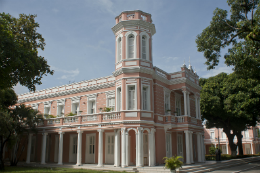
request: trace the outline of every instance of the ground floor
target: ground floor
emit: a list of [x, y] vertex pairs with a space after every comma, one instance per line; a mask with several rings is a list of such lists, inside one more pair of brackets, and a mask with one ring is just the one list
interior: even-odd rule
[[[260, 151], [260, 142], [256, 142], [252, 141], [253, 142], [245, 142], [242, 144], [243, 148], [243, 153], [246, 154], [258, 154]], [[224, 142], [220, 143], [220, 147], [222, 154], [231, 154], [231, 150], [229, 146], [228, 142], [222, 143]], [[213, 146], [213, 147], [217, 148], [218, 146], [218, 144], [217, 143], [213, 143], [209, 144], [205, 143], [205, 150], [207, 151], [205, 151], [208, 156], [209, 152], [209, 148]], [[239, 154], [239, 150], [237, 149], [238, 154]]]
[[164, 164], [163, 158], [166, 156], [169, 157], [176, 155], [183, 156], [183, 160], [187, 165], [196, 162], [205, 162], [205, 152], [203, 140], [203, 133], [197, 132], [193, 130], [183, 130], [159, 128], [141, 128], [143, 127], [132, 128], [122, 127], [124, 128], [108, 129], [85, 130], [78, 128], [77, 130], [68, 128], [57, 131], [46, 130], [41, 133], [28, 135], [28, 141], [27, 150], [20, 160], [25, 160], [27, 164], [34, 162], [40, 162], [41, 164], [52, 163], [60, 165], [70, 163], [78, 165], [89, 164], [96, 164], [101, 168], [104, 164], [116, 167], [121, 167], [134, 166], [139, 167], [160, 165]]

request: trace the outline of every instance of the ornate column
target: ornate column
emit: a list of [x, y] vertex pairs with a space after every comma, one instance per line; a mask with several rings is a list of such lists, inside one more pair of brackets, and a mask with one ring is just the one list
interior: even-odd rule
[[126, 140], [125, 138], [126, 144], [126, 157], [125, 155], [126, 159], [126, 166], [129, 166], [129, 143], [128, 139], [129, 135], [128, 137], [128, 131], [126, 131], [125, 136]]
[[29, 164], [30, 162], [31, 146], [32, 136], [31, 132], [28, 136], [28, 141], [27, 150], [27, 154], [26, 163]]
[[190, 151], [191, 163], [194, 163], [193, 154], [193, 133], [194, 132], [190, 131], [190, 136], [189, 134], [190, 140]]
[[184, 114], [187, 115], [188, 115], [187, 110], [187, 91], [181, 91], [183, 92], [184, 100]]
[[114, 161], [114, 165], [115, 167], [119, 167], [120, 165], [120, 131], [121, 130], [117, 129], [115, 131], [114, 129], [115, 135], [115, 145], [114, 152], [115, 150]]
[[62, 132], [59, 132], [60, 137], [59, 138], [59, 149], [58, 160], [58, 164], [61, 165], [63, 164], [62, 160], [63, 162], [63, 135], [66, 133]]
[[96, 130], [99, 132], [99, 137], [98, 152], [98, 165], [96, 166], [101, 167], [103, 166], [103, 131], [105, 130], [101, 129]]
[[155, 161], [154, 163], [155, 157], [154, 158], [155, 153], [155, 146], [154, 133], [155, 129], [153, 128], [152, 127], [149, 135], [149, 166], [155, 166]]
[[136, 166], [141, 167], [142, 167], [142, 159], [143, 161], [142, 157], [143, 155], [142, 154], [143, 150], [142, 146], [143, 148], [143, 139], [142, 141], [143, 136], [142, 131], [143, 129], [140, 127], [136, 128], [138, 129], [138, 165]]
[[205, 162], [205, 151], [204, 138], [203, 133], [201, 136], [201, 145], [202, 149], [201, 147], [202, 151], [202, 162]]
[[126, 134], [125, 130], [127, 129], [123, 128], [121, 130], [122, 137], [121, 138], [121, 147], [122, 145], [121, 152], [122, 156], [121, 157], [121, 167], [126, 167]]
[[79, 166], [82, 165], [82, 135], [83, 131], [81, 130], [77, 130], [78, 135], [78, 139], [77, 152], [77, 164], [75, 164]]
[[136, 167], [137, 167], [139, 162], [138, 159], [138, 150], [139, 152], [138, 147], [138, 132], [136, 130]]
[[228, 143], [226, 141], [226, 153], [229, 154], [228, 151]]
[[198, 162], [201, 162], [201, 142], [200, 137], [201, 139], [201, 135], [198, 131], [197, 133], [197, 148], [198, 158]]
[[253, 147], [252, 143], [254, 142], [251, 142], [251, 154], [255, 154], [253, 152]]
[[189, 133], [190, 135], [190, 131], [186, 130], [188, 131], [184, 131], [185, 135], [186, 150], [186, 164], [191, 164], [190, 151], [190, 139], [189, 135], [190, 137]]
[[41, 133], [43, 134], [42, 143], [42, 149], [41, 160], [41, 164], [45, 164], [45, 160], [46, 150], [46, 135], [47, 137], [48, 133], [43, 132], [45, 133]]

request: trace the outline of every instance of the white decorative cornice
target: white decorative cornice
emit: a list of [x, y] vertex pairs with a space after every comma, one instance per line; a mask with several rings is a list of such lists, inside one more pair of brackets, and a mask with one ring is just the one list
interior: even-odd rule
[[138, 26], [149, 29], [150, 30], [152, 35], [154, 35], [156, 32], [155, 25], [152, 23], [147, 22], [142, 20], [125, 20], [127, 21], [122, 21], [117, 24], [113, 27], [112, 28], [113, 33], [116, 35], [116, 33], [122, 29], [122, 28], [129, 27], [133, 27]]
[[77, 93], [90, 91], [100, 89], [107, 88], [115, 86], [115, 82], [113, 81], [114, 82], [104, 83], [102, 84], [89, 86], [75, 89], [63, 91], [56, 93], [52, 93], [39, 96], [31, 97], [32, 98], [19, 99], [18, 102], [19, 103], [27, 102], [32, 101], [44, 99], [52, 98], [60, 96], [64, 96], [72, 94], [76, 94]]
[[151, 68], [141, 67], [142, 66], [139, 66], [135, 67], [124, 67], [113, 72], [113, 75], [116, 77], [120, 75], [120, 74], [131, 73], [140, 73], [153, 74], [154, 72]]
[[183, 77], [181, 78], [179, 78], [170, 80], [170, 84], [175, 84], [186, 83], [196, 89], [200, 91], [202, 88], [198, 85], [190, 80], [190, 79]]

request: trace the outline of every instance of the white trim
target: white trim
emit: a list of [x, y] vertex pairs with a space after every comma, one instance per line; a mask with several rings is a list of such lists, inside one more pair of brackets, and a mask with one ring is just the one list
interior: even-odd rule
[[95, 102], [94, 103], [95, 108], [94, 113], [97, 113], [97, 109], [96, 104], [97, 94], [90, 94], [86, 95], [87, 97], [87, 110], [88, 114], [92, 114], [91, 111], [91, 107], [90, 106], [91, 102]]
[[[116, 88], [116, 104], [115, 107], [116, 105], [116, 110], [119, 111], [123, 110], [122, 109], [122, 85], [118, 86]], [[119, 100], [118, 94], [119, 94], [118, 90], [120, 87], [121, 93], [121, 97], [120, 98], [121, 104], [120, 106], [119, 103], [120, 105]], [[120, 107], [120, 108], [119, 110], [119, 105]]]
[[137, 84], [135, 83], [131, 83], [133, 84], [126, 84], [126, 93], [125, 91], [126, 97], [125, 96], [126, 100], [126, 110], [129, 110], [128, 105], [129, 107], [128, 102], [128, 98], [129, 100], [128, 95], [129, 87], [132, 86], [136, 87], [135, 88], [135, 98], [134, 105], [134, 109], [131, 110], [137, 110]]
[[[151, 101], [150, 97], [151, 99], [150, 94], [151, 96], [150, 92], [151, 94], [150, 89], [150, 85], [145, 84], [141, 84], [141, 109], [143, 110], [150, 111], [151, 110], [151, 106], [150, 103], [151, 105], [150, 99]], [[147, 89], [147, 109], [144, 109], [143, 106], [143, 88], [146, 87]]]
[[[120, 62], [121, 61], [123, 56], [122, 55], [122, 47], [123, 35], [121, 34], [117, 36], [116, 39], [117, 50], [116, 55], [116, 62]], [[120, 41], [121, 45], [121, 57], [119, 61], [119, 52], [118, 47], [119, 49], [118, 41], [119, 43], [119, 39], [121, 39], [121, 43]]]

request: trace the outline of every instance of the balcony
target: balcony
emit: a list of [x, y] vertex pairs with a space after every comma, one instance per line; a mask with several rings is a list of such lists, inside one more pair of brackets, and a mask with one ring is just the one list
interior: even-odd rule
[[196, 119], [196, 118], [185, 115], [179, 116], [170, 115], [166, 115], [165, 118], [165, 123], [176, 123], [180, 124], [185, 123], [198, 125], [202, 125], [202, 121], [200, 119]]

